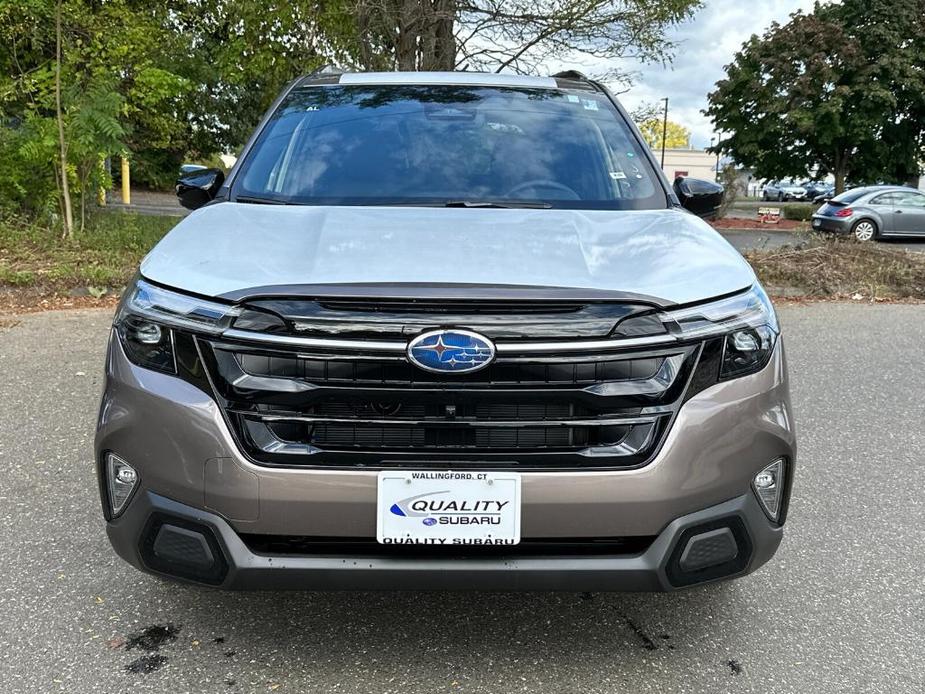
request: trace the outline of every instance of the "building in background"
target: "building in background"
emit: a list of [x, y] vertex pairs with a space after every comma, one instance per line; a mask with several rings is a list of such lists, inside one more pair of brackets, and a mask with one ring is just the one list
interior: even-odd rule
[[[717, 162], [716, 155], [703, 150], [684, 148], [671, 148], [665, 150], [663, 170], [668, 180], [672, 182], [679, 176], [687, 176], [712, 181], [717, 180], [716, 169]], [[661, 160], [661, 150], [653, 150], [657, 160]]]

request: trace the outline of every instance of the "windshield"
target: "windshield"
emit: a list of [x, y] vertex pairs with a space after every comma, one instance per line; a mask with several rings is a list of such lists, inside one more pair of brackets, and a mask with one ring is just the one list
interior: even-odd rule
[[244, 161], [234, 184], [233, 199], [304, 204], [349, 205], [401, 204], [531, 206], [594, 209], [654, 209], [668, 207], [666, 194], [625, 120], [604, 94], [575, 90], [410, 85], [406, 86], [310, 86], [296, 89], [286, 97]]

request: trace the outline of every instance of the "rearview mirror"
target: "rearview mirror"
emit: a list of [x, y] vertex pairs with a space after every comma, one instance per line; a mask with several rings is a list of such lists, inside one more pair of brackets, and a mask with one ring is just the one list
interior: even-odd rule
[[188, 171], [181, 174], [176, 183], [176, 193], [180, 203], [184, 207], [191, 210], [197, 209], [214, 199], [225, 179], [224, 173], [220, 169], [203, 168], [196, 170]]
[[724, 187], [717, 183], [700, 179], [685, 177], [679, 177], [674, 180], [673, 188], [682, 206], [689, 211], [702, 218], [714, 218], [724, 199]]

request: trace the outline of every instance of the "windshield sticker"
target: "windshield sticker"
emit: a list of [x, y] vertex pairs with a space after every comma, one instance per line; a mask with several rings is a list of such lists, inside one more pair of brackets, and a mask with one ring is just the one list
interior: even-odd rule
[[572, 103], [580, 103], [580, 100], [578, 96], [569, 94], [567, 95], [566, 96], [567, 100]]
[[627, 178], [626, 174], [622, 171], [610, 171], [609, 174], [612, 179], [617, 180], [621, 180]]
[[599, 110], [599, 106], [597, 101], [588, 99], [582, 101], [583, 106], [585, 110], [597, 111]]

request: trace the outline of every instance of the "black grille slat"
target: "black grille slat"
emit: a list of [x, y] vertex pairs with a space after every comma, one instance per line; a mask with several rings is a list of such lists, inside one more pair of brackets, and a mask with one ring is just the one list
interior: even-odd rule
[[359, 420], [355, 423], [328, 423], [300, 424], [292, 422], [272, 422], [269, 427], [281, 440], [306, 442], [322, 448], [355, 449], [411, 449], [417, 447], [446, 450], [479, 449], [507, 450], [578, 449], [597, 444], [613, 445], [624, 438], [631, 426], [610, 425], [598, 427], [580, 426], [547, 426], [501, 427], [481, 426], [477, 428], [454, 427], [441, 424], [440, 420], [429, 420], [424, 423], [406, 424], [395, 423], [388, 426], [379, 426]]
[[579, 356], [571, 363], [498, 362], [478, 372], [453, 376], [451, 381], [444, 375], [425, 372], [404, 361], [364, 361], [357, 359], [347, 360], [257, 355], [247, 352], [239, 352], [237, 356], [243, 370], [251, 375], [284, 378], [302, 378], [314, 384], [351, 385], [372, 387], [390, 385], [444, 385], [454, 388], [485, 386], [520, 385], [580, 386], [615, 380], [643, 379], [655, 374], [662, 362], [662, 358], [638, 359], [615, 358], [610, 361], [597, 361], [581, 362]]

